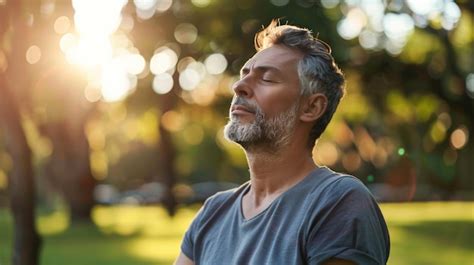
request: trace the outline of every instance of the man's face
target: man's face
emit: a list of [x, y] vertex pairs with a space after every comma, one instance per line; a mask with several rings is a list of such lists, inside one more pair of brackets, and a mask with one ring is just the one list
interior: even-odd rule
[[303, 57], [300, 53], [280, 45], [275, 45], [259, 52], [245, 64], [241, 71], [241, 78], [233, 86], [235, 93], [230, 110], [230, 120], [225, 128], [225, 135], [227, 139], [239, 143], [245, 148], [259, 147], [273, 150], [277, 150], [288, 144], [297, 121], [299, 107], [300, 85], [297, 70], [297, 63]]

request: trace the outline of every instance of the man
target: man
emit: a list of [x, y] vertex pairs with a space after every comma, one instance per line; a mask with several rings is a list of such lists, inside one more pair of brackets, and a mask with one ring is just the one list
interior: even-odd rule
[[316, 141], [327, 126], [344, 92], [344, 77], [335, 63], [328, 45], [312, 36], [309, 30], [287, 25], [280, 25], [274, 21], [265, 29], [256, 35], [255, 42], [257, 53], [242, 67], [240, 80], [232, 86], [235, 93], [230, 110], [230, 120], [225, 129], [226, 138], [241, 145], [245, 151], [249, 165], [250, 181], [236, 189], [219, 193], [208, 199], [185, 234], [176, 265], [286, 265], [309, 264], [386, 264], [389, 253], [389, 236], [384, 219], [374, 199], [362, 183], [354, 177], [337, 173], [325, 167], [316, 165], [312, 158], [312, 150]]

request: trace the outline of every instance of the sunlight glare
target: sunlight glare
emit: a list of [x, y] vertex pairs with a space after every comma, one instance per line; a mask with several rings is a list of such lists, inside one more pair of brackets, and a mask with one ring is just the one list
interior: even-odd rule
[[[124, 33], [114, 34], [121, 24], [125, 30], [133, 29], [133, 18], [127, 17], [123, 24], [121, 12], [128, 0], [104, 0], [100, 1], [88, 0], [73, 0], [72, 4], [75, 11], [74, 16], [74, 24], [77, 33], [67, 33], [60, 39], [60, 46], [70, 64], [82, 66], [88, 73], [89, 85], [84, 88], [84, 96], [89, 102], [94, 102], [100, 99], [110, 102], [122, 100], [134, 90], [137, 84], [137, 76], [144, 72], [146, 65], [145, 60]], [[55, 23], [55, 30], [59, 33], [68, 31], [68, 17], [59, 17]], [[148, 1], [135, 1], [144, 4]]]
[[128, 94], [132, 85], [128, 76], [126, 69], [121, 64], [117, 63], [110, 63], [104, 67], [101, 80], [102, 89], [102, 93], [104, 100], [110, 102], [119, 101], [125, 98]]
[[66, 33], [68, 34], [63, 35], [60, 40], [60, 48], [63, 52], [67, 54], [70, 49], [72, 49], [76, 46], [77, 46], [79, 40], [78, 39], [76, 35], [71, 33]]
[[77, 64], [87, 67], [92, 67], [103, 64], [112, 59], [113, 52], [111, 44], [109, 40], [106, 36], [91, 36], [89, 37], [85, 37], [80, 39], [78, 45], [74, 51], [77, 53]]
[[117, 29], [121, 22], [121, 11], [127, 2], [127, 0], [103, 0], [99, 1], [89, 0], [72, 0], [73, 6], [76, 11], [74, 17], [76, 28], [81, 35], [92, 36], [98, 36], [111, 35]]
[[79, 33], [80, 38], [77, 46], [69, 51], [77, 54], [68, 56], [74, 58], [73, 63], [85, 66], [91, 67], [106, 63], [112, 58], [112, 45], [108, 37], [115, 32], [121, 23], [121, 10], [127, 2], [126, 0], [105, 0], [101, 1], [85, 0], [73, 0], [72, 3], [75, 10], [74, 19], [76, 29]]

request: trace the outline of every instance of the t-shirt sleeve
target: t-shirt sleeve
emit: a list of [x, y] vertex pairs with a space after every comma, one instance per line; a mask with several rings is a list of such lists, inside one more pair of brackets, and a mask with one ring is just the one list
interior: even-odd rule
[[365, 186], [358, 180], [352, 177], [342, 177], [327, 187], [318, 199], [319, 201], [311, 211], [310, 225], [306, 245], [308, 264], [315, 265], [319, 264], [331, 258], [338, 258], [352, 261], [361, 265], [375, 265], [386, 264], [389, 253], [389, 236], [385, 221], [379, 208], [373, 197]]
[[204, 216], [207, 208], [208, 208], [209, 200], [211, 199], [209, 199], [205, 201], [205, 202], [196, 215], [196, 216], [187, 230], [183, 238], [181, 245], [181, 250], [184, 255], [185, 255], [190, 259], [194, 261], [194, 253], [195, 243], [194, 245], [196, 235], [198, 231], [200, 225], [203, 219], [203, 214]]

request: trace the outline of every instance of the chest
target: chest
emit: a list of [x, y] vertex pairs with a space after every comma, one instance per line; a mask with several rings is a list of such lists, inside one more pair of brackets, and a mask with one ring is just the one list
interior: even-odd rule
[[219, 220], [209, 220], [205, 226], [203, 226], [197, 238], [196, 245], [200, 245], [203, 248], [199, 251], [196, 261], [196, 265], [201, 264], [227, 264], [232, 265], [249, 264], [261, 265], [268, 264], [276, 265], [291, 264], [304, 264], [305, 254], [305, 237], [302, 214], [303, 210], [296, 207], [290, 207], [283, 204], [270, 205], [269, 207], [248, 220], [244, 220], [242, 211], [236, 207], [212, 217]]

